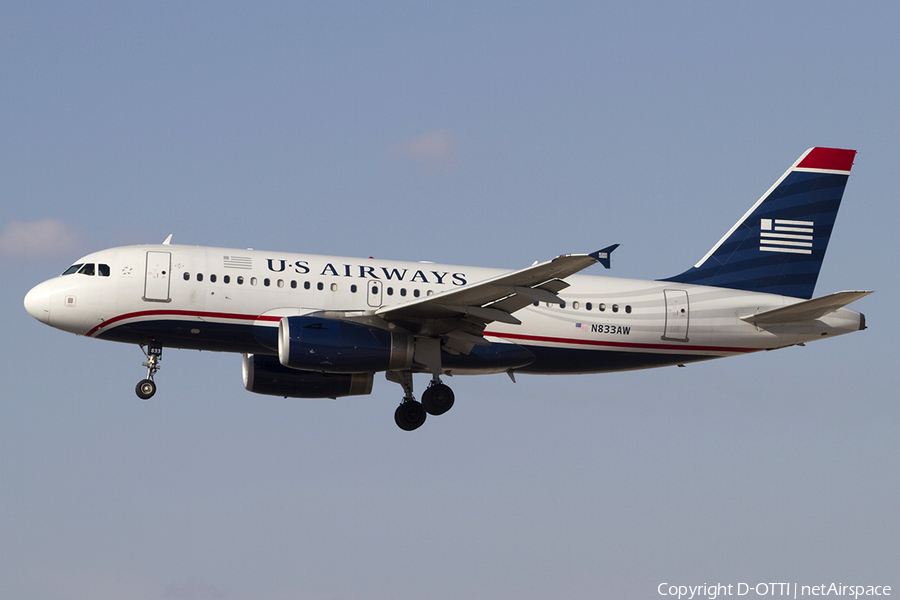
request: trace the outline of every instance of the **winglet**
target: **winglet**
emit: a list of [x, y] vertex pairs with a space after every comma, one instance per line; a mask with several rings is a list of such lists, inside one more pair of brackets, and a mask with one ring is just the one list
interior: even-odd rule
[[607, 269], [611, 269], [611, 263], [610, 256], [613, 251], [620, 245], [618, 244], [614, 244], [590, 254], [590, 256], [599, 262]]
[[169, 234], [167, 238], [164, 240], [163, 245], [170, 245], [171, 240], [173, 236], [173, 234]]

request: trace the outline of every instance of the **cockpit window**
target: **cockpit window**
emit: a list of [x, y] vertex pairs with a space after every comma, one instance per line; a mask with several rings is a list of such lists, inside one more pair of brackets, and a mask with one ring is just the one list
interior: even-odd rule
[[98, 275], [102, 277], [109, 277], [111, 272], [109, 265], [100, 263], [101, 264], [85, 263], [79, 263], [71, 266], [62, 273], [63, 276], [78, 273], [91, 276]]

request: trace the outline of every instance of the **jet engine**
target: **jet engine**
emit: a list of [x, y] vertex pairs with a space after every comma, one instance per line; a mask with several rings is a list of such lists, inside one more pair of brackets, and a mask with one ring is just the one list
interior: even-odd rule
[[244, 354], [243, 359], [243, 380], [245, 389], [251, 392], [268, 395], [298, 398], [333, 398], [357, 395], [367, 395], [372, 392], [374, 373], [365, 373], [341, 374], [301, 371], [282, 366], [275, 356]]
[[345, 320], [307, 316], [291, 316], [282, 318], [279, 325], [278, 342], [278, 355], [281, 365], [289, 368], [330, 373], [368, 373], [378, 371], [410, 369], [414, 353], [414, 337]]

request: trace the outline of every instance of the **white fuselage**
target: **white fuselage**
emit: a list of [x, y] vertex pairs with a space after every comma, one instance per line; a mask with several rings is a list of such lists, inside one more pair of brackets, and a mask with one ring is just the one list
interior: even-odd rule
[[[178, 245], [145, 245], [114, 248], [90, 254], [77, 263], [97, 265], [93, 275], [77, 273], [56, 277], [36, 286], [24, 300], [32, 316], [54, 327], [80, 335], [123, 342], [231, 352], [277, 354], [274, 342], [281, 317], [326, 312], [363, 316], [382, 308], [437, 294], [500, 275], [505, 270], [422, 263]], [[762, 327], [740, 318], [800, 302], [797, 298], [716, 287], [582, 275], [567, 277], [569, 287], [558, 293], [565, 305], [536, 303], [514, 313], [522, 324], [489, 323], [483, 336], [493, 344], [516, 344], [533, 352], [537, 360], [522, 368], [493, 367], [487, 364], [467, 365], [464, 359], [445, 361], [444, 373], [479, 373], [511, 370], [536, 373], [588, 373], [662, 366], [773, 349], [856, 331], [864, 324], [860, 313], [842, 307], [818, 319]]]

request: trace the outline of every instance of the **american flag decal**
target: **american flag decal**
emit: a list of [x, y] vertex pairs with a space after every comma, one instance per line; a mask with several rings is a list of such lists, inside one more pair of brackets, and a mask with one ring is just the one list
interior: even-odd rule
[[810, 221], [802, 221], [779, 219], [760, 219], [760, 251], [802, 254], [812, 254], [814, 222]]
[[252, 260], [250, 257], [230, 256], [223, 256], [224, 267], [228, 268], [245, 269], [252, 269]]

